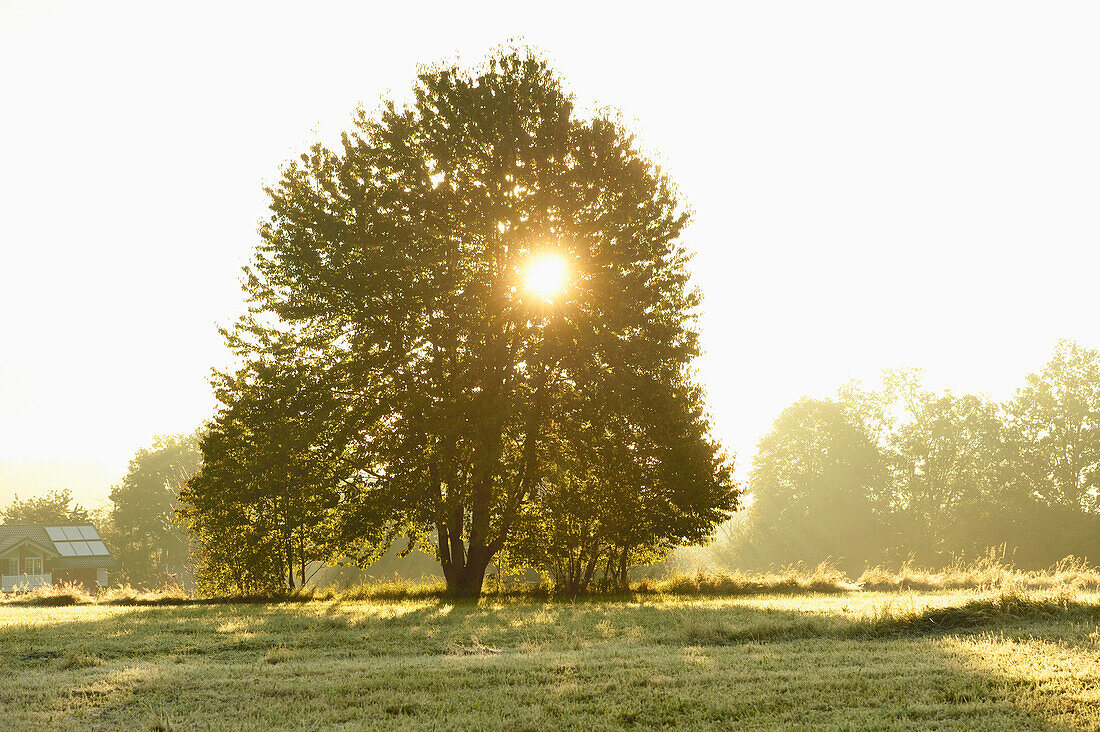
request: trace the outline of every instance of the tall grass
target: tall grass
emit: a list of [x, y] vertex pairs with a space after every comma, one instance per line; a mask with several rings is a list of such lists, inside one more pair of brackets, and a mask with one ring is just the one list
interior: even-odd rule
[[718, 572], [703, 570], [688, 574], [677, 574], [665, 580], [639, 583], [638, 590], [688, 595], [723, 595], [814, 592], [825, 593], [868, 591], [903, 591], [994, 590], [1008, 586], [1024, 590], [1100, 591], [1100, 569], [1077, 557], [1067, 557], [1046, 570], [1030, 571], [1017, 568], [1007, 559], [1004, 548], [989, 550], [986, 554], [971, 562], [959, 560], [942, 569], [921, 569], [908, 562], [895, 571], [879, 566], [867, 568], [854, 580], [829, 563], [823, 563], [811, 568], [800, 564], [765, 573]]
[[191, 594], [176, 585], [154, 590], [140, 590], [127, 584], [91, 593], [81, 585], [68, 583], [42, 587], [29, 591], [0, 594], [0, 605], [59, 606], [84, 605], [130, 606], [275, 602], [302, 603], [316, 601], [351, 601], [420, 599], [443, 596], [447, 588], [441, 583], [418, 583], [390, 581], [362, 585], [346, 589], [309, 587], [291, 592], [255, 595], [203, 596]]
[[1100, 590], [1100, 567], [1092, 566], [1084, 559], [1071, 556], [1065, 558], [1046, 570], [1032, 571], [1022, 570], [1014, 566], [1008, 558], [1004, 547], [987, 549], [986, 554], [969, 563], [959, 559], [941, 570], [920, 569], [908, 562], [895, 572], [879, 566], [866, 569], [856, 581], [865, 590], [925, 590], [988, 589], [1011, 585], [1024, 589], [1037, 590], [1067, 587], [1083, 590]]
[[[1100, 568], [1076, 557], [1067, 557], [1044, 571], [1031, 571], [1016, 569], [1001, 550], [994, 550], [972, 562], [957, 561], [945, 568], [936, 570], [918, 568], [908, 563], [894, 571], [880, 566], [868, 568], [854, 580], [828, 562], [811, 567], [799, 564], [764, 573], [724, 572], [704, 569], [691, 573], [677, 573], [665, 579], [637, 581], [621, 594], [636, 595], [730, 596], [766, 594], [853, 593], [864, 591], [902, 591], [997, 590], [1010, 587], [1021, 592], [1038, 590], [1067, 592], [1100, 591]], [[90, 593], [78, 585], [65, 584], [0, 595], [0, 605], [62, 606], [67, 605], [165, 605], [267, 602], [358, 601], [445, 598], [446, 590], [444, 583], [393, 580], [360, 585], [346, 589], [310, 587], [282, 594], [216, 597], [190, 595], [176, 585], [154, 590], [141, 590], [125, 585]], [[491, 588], [483, 594], [489, 598], [552, 598], [557, 594], [544, 584]]]
[[822, 563], [813, 567], [797, 564], [788, 566], [776, 571], [765, 573], [718, 572], [705, 569], [686, 574], [677, 573], [664, 580], [638, 582], [634, 587], [635, 591], [683, 595], [745, 595], [771, 593], [829, 593], [859, 591], [859, 586], [830, 563]]

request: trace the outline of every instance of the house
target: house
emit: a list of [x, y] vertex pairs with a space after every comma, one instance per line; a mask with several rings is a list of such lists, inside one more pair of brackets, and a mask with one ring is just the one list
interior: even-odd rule
[[71, 583], [82, 585], [86, 590], [93, 591], [107, 586], [109, 573], [117, 569], [118, 565], [105, 546], [95, 528], [89, 525], [42, 526], [38, 525], [0, 525], [0, 591], [7, 592], [23, 589], [33, 589], [43, 586]]

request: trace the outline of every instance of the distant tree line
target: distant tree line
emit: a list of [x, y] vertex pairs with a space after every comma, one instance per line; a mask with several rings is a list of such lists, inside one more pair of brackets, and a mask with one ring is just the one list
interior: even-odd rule
[[856, 572], [866, 564], [897, 563], [911, 559], [925, 565], [942, 565], [961, 555], [973, 557], [991, 547], [1004, 546], [1022, 566], [1047, 566], [1068, 555], [1100, 557], [1100, 352], [1063, 339], [1044, 368], [1030, 375], [1011, 401], [996, 403], [983, 396], [932, 391], [923, 385], [920, 371], [886, 371], [881, 390], [867, 390], [854, 381], [841, 388], [835, 399], [802, 399], [785, 410], [759, 445], [750, 476], [751, 504], [719, 549], [721, 559], [737, 566], [758, 568], [800, 561], [815, 563], [829, 558]]

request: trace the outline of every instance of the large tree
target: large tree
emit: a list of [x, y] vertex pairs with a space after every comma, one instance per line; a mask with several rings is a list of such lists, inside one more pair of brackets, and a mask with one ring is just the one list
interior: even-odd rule
[[898, 528], [902, 546], [925, 562], [945, 563], [960, 552], [972, 556], [1008, 538], [1012, 523], [1004, 493], [1004, 432], [997, 405], [982, 397], [973, 395], [956, 396], [948, 392], [939, 394], [921, 391], [910, 419], [898, 428], [895, 441], [898, 450], [894, 455], [897, 474], [894, 524]]
[[[674, 421], [676, 429], [647, 429], [653, 449], [626, 451], [639, 470], [676, 472], [678, 511], [721, 519], [735, 509], [737, 492], [700, 411], [701, 393], [692, 386], [689, 364], [699, 351], [694, 319], [699, 296], [688, 286], [687, 253], [681, 236], [688, 219], [669, 180], [638, 151], [630, 134], [609, 117], [582, 118], [548, 65], [528, 53], [514, 50], [493, 57], [477, 72], [446, 65], [422, 71], [407, 107], [388, 101], [376, 116], [361, 111], [336, 150], [317, 145], [286, 168], [280, 182], [269, 190], [272, 209], [246, 280], [252, 311], [231, 334], [230, 343], [246, 359], [292, 341], [294, 354], [337, 367], [362, 450], [352, 526], [368, 536], [396, 526], [431, 546], [454, 594], [478, 595], [489, 561], [507, 542], [557, 460], [553, 430], [560, 421], [604, 420], [604, 413], [570, 414], [566, 394], [606, 388], [606, 404], [620, 404], [617, 417], [631, 424], [656, 405], [696, 417]], [[566, 276], [558, 288], [531, 281], [533, 273], [559, 270]]]

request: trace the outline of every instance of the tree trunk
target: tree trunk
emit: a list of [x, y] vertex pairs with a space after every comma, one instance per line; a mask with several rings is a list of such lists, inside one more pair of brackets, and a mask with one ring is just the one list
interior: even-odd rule
[[292, 592], [295, 590], [294, 571], [294, 566], [293, 549], [290, 543], [287, 541], [286, 550], [287, 572], [287, 584], [288, 590]]
[[467, 552], [465, 565], [461, 567], [452, 566], [452, 571], [447, 579], [447, 586], [448, 594], [459, 599], [476, 599], [480, 597], [482, 590], [486, 571], [492, 556], [486, 547], [471, 546]]
[[581, 587], [586, 591], [588, 590], [592, 580], [599, 556], [598, 551], [594, 550], [586, 566], [582, 580]]

